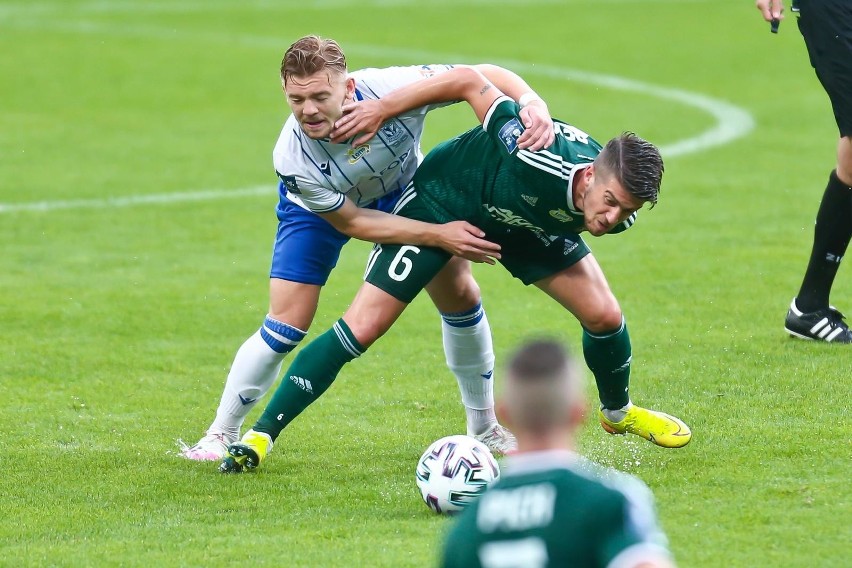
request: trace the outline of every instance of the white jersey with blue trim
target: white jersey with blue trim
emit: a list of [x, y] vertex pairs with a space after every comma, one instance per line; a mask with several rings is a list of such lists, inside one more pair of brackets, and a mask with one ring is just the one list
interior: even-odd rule
[[[385, 122], [374, 137], [364, 144], [354, 147], [349, 143], [334, 144], [327, 140], [313, 140], [306, 135], [293, 114], [286, 121], [273, 152], [273, 164], [281, 182], [281, 192], [286, 191], [286, 198], [300, 206], [316, 213], [332, 212], [342, 206], [347, 195], [357, 206], [365, 206], [387, 194], [406, 187], [423, 157], [420, 147], [426, 112], [454, 103], [450, 102], [420, 107]], [[375, 100], [398, 88], [451, 69], [452, 65], [423, 65], [417, 66], [363, 69], [349, 74], [355, 80], [356, 100]]]

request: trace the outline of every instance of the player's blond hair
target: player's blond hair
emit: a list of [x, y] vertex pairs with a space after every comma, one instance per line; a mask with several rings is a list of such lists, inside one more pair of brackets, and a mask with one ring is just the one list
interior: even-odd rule
[[316, 35], [309, 35], [299, 39], [290, 46], [282, 59], [280, 71], [281, 78], [285, 85], [290, 76], [305, 77], [324, 70], [346, 75], [347, 71], [345, 55], [337, 42], [330, 39], [324, 39]]
[[577, 407], [584, 404], [584, 377], [569, 353], [561, 344], [553, 340], [533, 340], [518, 349], [508, 364], [503, 395], [503, 402], [513, 428], [520, 432], [541, 433], [563, 426]]

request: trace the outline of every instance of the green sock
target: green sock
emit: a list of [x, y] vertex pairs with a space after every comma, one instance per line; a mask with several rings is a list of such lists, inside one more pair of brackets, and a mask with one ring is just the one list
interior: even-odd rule
[[605, 409], [619, 409], [628, 404], [629, 400], [628, 390], [632, 349], [626, 324], [623, 320], [621, 325], [618, 329], [599, 334], [593, 334], [584, 329], [583, 334], [583, 349], [586, 363], [594, 375], [601, 403]]
[[261, 416], [252, 429], [269, 434], [274, 441], [285, 427], [329, 388], [344, 365], [362, 354], [365, 350], [355, 338], [345, 322], [341, 318], [327, 331], [303, 348], [295, 358], [286, 372], [282, 381]]

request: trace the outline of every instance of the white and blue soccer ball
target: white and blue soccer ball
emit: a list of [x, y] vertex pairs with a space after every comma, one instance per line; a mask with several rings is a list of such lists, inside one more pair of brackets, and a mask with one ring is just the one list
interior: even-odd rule
[[424, 501], [434, 512], [445, 514], [457, 513], [473, 501], [492, 483], [499, 479], [500, 473], [499, 466], [487, 446], [472, 437], [461, 435], [443, 437], [431, 444], [422, 455], [416, 467], [416, 481]]

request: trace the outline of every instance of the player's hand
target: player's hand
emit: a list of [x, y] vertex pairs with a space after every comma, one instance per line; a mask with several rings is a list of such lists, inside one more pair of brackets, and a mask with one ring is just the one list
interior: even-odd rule
[[479, 263], [495, 264], [495, 261], [501, 258], [500, 251], [500, 245], [484, 239], [485, 233], [473, 225], [465, 221], [453, 221], [440, 226], [438, 234], [438, 246], [455, 255]]
[[520, 110], [519, 114], [525, 127], [525, 130], [518, 139], [518, 145], [520, 149], [526, 149], [534, 151], [550, 146], [555, 141], [554, 125], [546, 105], [543, 101], [535, 100]]
[[340, 143], [354, 136], [358, 136], [352, 143], [353, 147], [365, 143], [375, 136], [385, 119], [381, 100], [365, 100], [344, 104], [342, 108], [343, 116], [335, 122], [335, 127], [331, 134], [331, 142]]
[[779, 21], [784, 19], [783, 10], [783, 0], [756, 0], [756, 7], [762, 14], [765, 20], [770, 22], [774, 19]]

